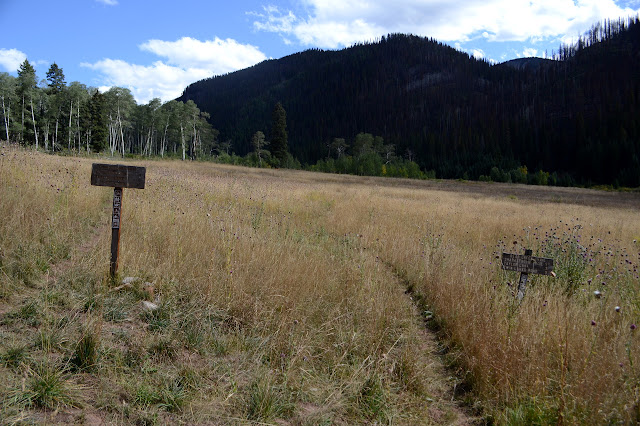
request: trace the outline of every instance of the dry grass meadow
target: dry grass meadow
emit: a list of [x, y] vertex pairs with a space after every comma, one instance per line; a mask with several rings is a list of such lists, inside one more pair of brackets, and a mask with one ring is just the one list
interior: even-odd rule
[[[111, 188], [89, 186], [91, 163], [104, 160], [50, 156], [3, 146], [0, 155], [0, 423], [233, 424], [551, 424], [634, 423], [640, 421], [640, 318], [640, 231], [640, 194], [510, 185], [363, 178], [288, 171], [237, 168], [206, 163], [130, 162], [147, 167], [146, 190], [124, 190], [119, 278], [139, 277], [128, 285], [108, 280]], [[499, 269], [501, 252], [523, 253], [524, 247], [556, 261], [556, 277], [533, 277], [521, 306], [512, 295], [519, 275]], [[156, 303], [157, 309], [145, 309], [144, 301]]]

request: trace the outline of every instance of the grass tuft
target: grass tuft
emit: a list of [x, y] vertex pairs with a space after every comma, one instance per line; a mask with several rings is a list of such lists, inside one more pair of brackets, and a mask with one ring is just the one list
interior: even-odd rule
[[287, 388], [284, 385], [275, 383], [271, 377], [268, 375], [263, 378], [254, 382], [249, 386], [247, 395], [245, 400], [246, 414], [249, 420], [261, 422], [269, 421], [278, 418], [285, 418], [289, 416], [293, 413], [294, 407], [290, 402]]
[[78, 369], [87, 371], [92, 369], [97, 365], [100, 345], [100, 331], [98, 327], [90, 324], [84, 328], [80, 339], [76, 344], [70, 363]]
[[12, 368], [17, 368], [26, 363], [30, 359], [29, 354], [29, 347], [25, 345], [19, 344], [15, 344], [7, 346], [4, 352], [0, 355], [0, 359], [5, 366]]
[[356, 398], [356, 404], [362, 412], [364, 417], [382, 422], [386, 422], [388, 418], [387, 411], [387, 403], [386, 392], [380, 376], [373, 372], [364, 382]]
[[64, 370], [48, 361], [44, 361], [28, 371], [28, 377], [26, 385], [24, 389], [15, 391], [11, 398], [16, 404], [31, 407], [50, 409], [56, 409], [60, 407], [80, 407], [81, 405], [79, 398], [80, 393], [83, 389], [83, 387], [72, 382], [67, 374]]

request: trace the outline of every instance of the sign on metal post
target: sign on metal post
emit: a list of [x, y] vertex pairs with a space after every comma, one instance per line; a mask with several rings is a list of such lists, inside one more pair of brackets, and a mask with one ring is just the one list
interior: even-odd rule
[[523, 299], [529, 274], [550, 275], [554, 275], [553, 270], [554, 259], [537, 257], [532, 256], [532, 250], [526, 249], [524, 255], [502, 253], [502, 269], [519, 272], [521, 273], [518, 288], [517, 298], [519, 302]]
[[122, 210], [122, 204], [123, 188], [127, 188], [144, 189], [145, 183], [146, 168], [142, 167], [95, 163], [92, 165], [91, 184], [97, 186], [105, 186], [114, 187], [112, 222], [111, 260], [110, 261], [110, 277], [114, 277], [118, 268], [119, 247]]

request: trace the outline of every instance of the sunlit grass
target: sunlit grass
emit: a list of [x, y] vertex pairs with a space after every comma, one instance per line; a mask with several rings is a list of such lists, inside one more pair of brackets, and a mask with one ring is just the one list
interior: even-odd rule
[[[88, 377], [88, 389], [101, 390], [96, 406], [104, 420], [130, 423], [176, 419], [189, 423], [225, 419], [229, 422], [286, 420], [294, 424], [343, 423], [450, 423], [463, 418], [452, 400], [453, 387], [478, 413], [499, 422], [557, 421], [560, 416], [570, 422], [634, 422], [638, 415], [639, 363], [637, 332], [631, 328], [640, 321], [639, 257], [640, 221], [636, 211], [610, 203], [598, 207], [536, 200], [523, 190], [511, 199], [499, 192], [504, 186], [479, 186], [483, 196], [456, 185], [239, 168], [202, 163], [148, 162], [146, 189], [124, 191], [119, 275], [141, 278], [134, 285], [117, 290], [109, 281], [109, 205], [113, 190], [89, 186], [91, 160], [53, 157], [8, 149], [0, 160], [0, 211], [12, 221], [0, 223], [0, 331], [3, 335], [3, 395], [22, 389], [20, 365], [54, 359], [76, 367], [68, 374]], [[518, 276], [498, 268], [501, 251], [520, 253], [526, 248], [555, 259], [557, 278], [532, 277], [524, 301], [518, 306], [512, 292]], [[424, 328], [425, 319], [449, 348], [447, 373], [434, 352], [443, 352]], [[33, 416], [36, 405], [6, 405], [8, 416]], [[574, 191], [586, 202], [594, 192]], [[144, 308], [143, 301], [156, 303], [157, 309]], [[572, 189], [557, 192], [567, 199]], [[557, 196], [544, 192], [545, 201]]]

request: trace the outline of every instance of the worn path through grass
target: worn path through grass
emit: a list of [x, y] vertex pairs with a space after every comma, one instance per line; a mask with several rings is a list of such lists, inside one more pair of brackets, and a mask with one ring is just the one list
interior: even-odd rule
[[[2, 274], [0, 368], [3, 422], [215, 423], [342, 424], [382, 422], [405, 424], [467, 424], [471, 421], [452, 400], [452, 380], [436, 354], [438, 349], [396, 276], [353, 234], [330, 228], [335, 206], [322, 184], [202, 164], [148, 162], [147, 190], [125, 192], [120, 274], [141, 277], [141, 281], [114, 293], [107, 280], [111, 189], [89, 187], [90, 160], [58, 157], [4, 149], [0, 167], [3, 212], [9, 219], [0, 238]], [[145, 311], [142, 301], [155, 302], [159, 308]], [[154, 283], [152, 294], [142, 287], [144, 281]]]

